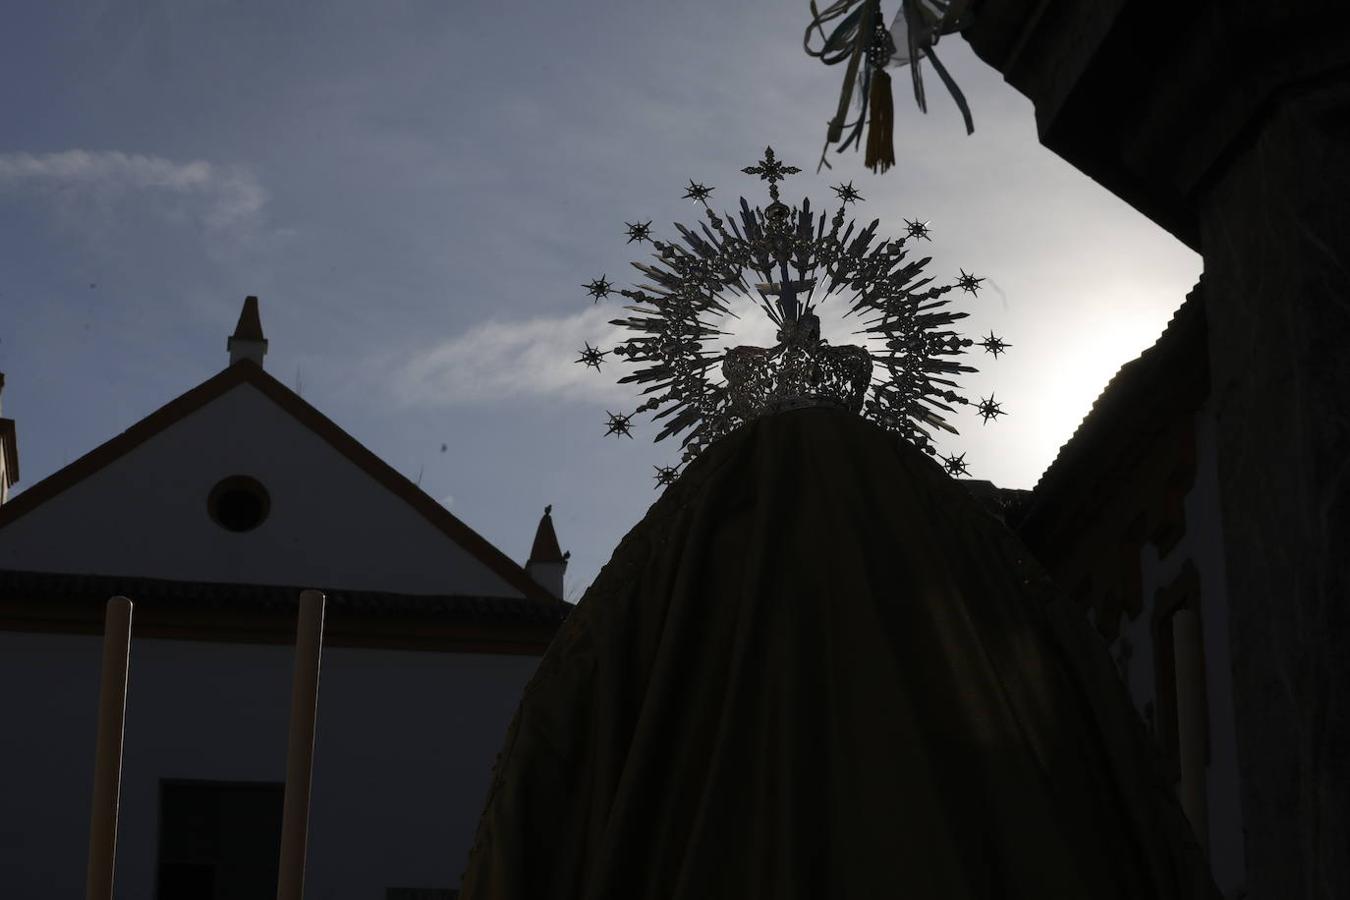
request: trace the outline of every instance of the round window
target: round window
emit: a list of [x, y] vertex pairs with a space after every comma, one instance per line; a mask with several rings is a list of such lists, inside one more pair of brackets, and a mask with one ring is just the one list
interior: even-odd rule
[[232, 532], [246, 532], [259, 526], [267, 517], [270, 510], [270, 497], [263, 485], [255, 479], [247, 476], [237, 475], [222, 479], [210, 492], [207, 503], [210, 516], [220, 526]]

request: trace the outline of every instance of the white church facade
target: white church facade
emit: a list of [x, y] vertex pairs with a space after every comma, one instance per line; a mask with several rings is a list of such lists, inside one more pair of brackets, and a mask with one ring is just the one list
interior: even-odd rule
[[526, 566], [518, 565], [263, 369], [265, 344], [255, 298], [248, 298], [229, 346], [231, 365], [63, 469], [6, 500], [19, 469], [14, 423], [0, 419], [0, 819], [0, 895], [9, 900], [81, 895], [88, 853], [104, 603], [117, 594], [134, 602], [114, 895], [120, 898], [249, 898], [274, 894], [299, 591], [318, 588], [327, 595], [305, 889], [310, 898], [446, 899], [457, 884], [502, 738], [525, 684], [570, 607], [560, 599], [565, 561], [546, 510]]

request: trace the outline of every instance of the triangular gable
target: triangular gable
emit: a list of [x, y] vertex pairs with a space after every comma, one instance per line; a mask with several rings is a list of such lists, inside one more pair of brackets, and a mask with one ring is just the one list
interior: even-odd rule
[[163, 406], [121, 433], [0, 506], [0, 540], [5, 528], [119, 460], [150, 440], [242, 384], [250, 385], [403, 502], [492, 573], [526, 597], [552, 603], [556, 601], [517, 564], [298, 395], [248, 359], [232, 365]]

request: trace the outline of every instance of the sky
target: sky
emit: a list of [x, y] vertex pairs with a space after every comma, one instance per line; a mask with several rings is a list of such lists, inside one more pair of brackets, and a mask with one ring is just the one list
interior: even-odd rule
[[625, 222], [652, 220], [654, 236], [671, 241], [702, 212], [682, 195], [690, 179], [712, 186], [715, 210], [768, 202], [760, 181], [739, 171], [759, 160], [766, 145], [803, 172], [782, 183], [784, 199], [834, 210], [832, 185], [851, 180], [865, 200], [849, 209], [862, 225], [878, 217], [880, 237], [900, 236], [907, 218], [930, 222], [929, 273], [945, 283], [961, 268], [987, 278], [959, 329], [972, 338], [994, 331], [1013, 347], [996, 361], [975, 347], [966, 395], [995, 395], [1009, 414], [986, 425], [967, 412], [941, 450], [965, 453], [973, 477], [1030, 489], [1119, 366], [1153, 343], [1200, 274], [1200, 257], [1037, 142], [1033, 106], [951, 34], [937, 48], [973, 109], [975, 133], [967, 137], [953, 102], [929, 72], [927, 116], [914, 106], [904, 70], [896, 80], [896, 167], [883, 175], [866, 170], [860, 153], [829, 154], [833, 170], [815, 171], [843, 73], [804, 54], [805, 2], [592, 0], [502, 6], [409, 0], [138, 0], [16, 3], [0, 33], [0, 371], [7, 375], [2, 410], [18, 424], [21, 492], [226, 366], [225, 344], [246, 295], [259, 295], [269, 371], [502, 550], [523, 564], [544, 504], [550, 504], [561, 545], [572, 553], [565, 593], [574, 602], [656, 497], [653, 466], [678, 460], [675, 441], [653, 444], [654, 426], [639, 418], [634, 440], [605, 436], [606, 411], [631, 411], [639, 402], [628, 388], [573, 362], [584, 341], [612, 348], [620, 297], [594, 304], [580, 285], [602, 275], [626, 287], [641, 277], [629, 264], [649, 254], [626, 242]]

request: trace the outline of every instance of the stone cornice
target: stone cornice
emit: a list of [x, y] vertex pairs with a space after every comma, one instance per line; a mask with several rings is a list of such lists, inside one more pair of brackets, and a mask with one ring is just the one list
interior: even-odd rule
[[1051, 0], [989, 0], [978, 7], [972, 23], [963, 33], [981, 59], [998, 69], [1009, 83], [1034, 102], [1042, 143], [1191, 247], [1199, 251], [1197, 200], [1226, 165], [1229, 157], [1270, 110], [1280, 93], [1350, 66], [1350, 43], [1343, 29], [1319, 26], [1321, 4], [1303, 0], [1274, 3], [1199, 2], [1162, 7], [1136, 0], [1073, 3]]

